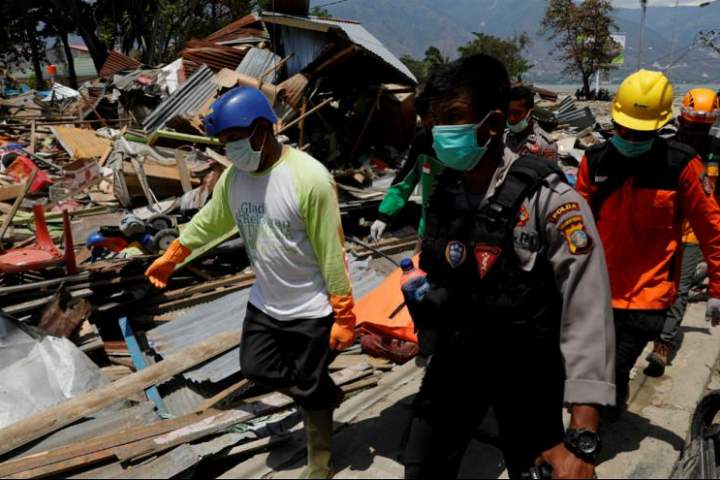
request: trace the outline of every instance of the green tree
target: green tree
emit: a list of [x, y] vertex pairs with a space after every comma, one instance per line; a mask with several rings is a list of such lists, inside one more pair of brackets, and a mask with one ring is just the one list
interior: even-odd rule
[[18, 0], [0, 2], [0, 16], [3, 22], [3, 26], [0, 30], [0, 67], [7, 69], [13, 66], [24, 66], [31, 62], [34, 72], [35, 84], [38, 89], [45, 89], [45, 83], [43, 77], [42, 63], [45, 59], [45, 39], [38, 28], [41, 18], [42, 6], [40, 0], [26, 0], [21, 4]]
[[555, 41], [559, 58], [563, 61], [565, 66], [564, 73], [572, 75], [579, 75], [582, 80], [584, 94], [588, 95], [590, 91], [590, 80], [591, 76], [612, 62], [612, 51], [617, 47], [611, 36], [611, 30], [618, 28], [611, 17], [613, 8], [610, 0], [584, 0], [578, 4], [573, 0], [549, 0], [540, 32]]
[[487, 34], [474, 32], [475, 38], [464, 46], [458, 47], [458, 53], [463, 57], [479, 54], [485, 54], [493, 57], [501, 61], [506, 67], [511, 78], [521, 79], [522, 75], [531, 69], [532, 65], [523, 57], [523, 51], [526, 49], [530, 42], [528, 35], [524, 33], [515, 36], [510, 39], [503, 39]]
[[443, 54], [436, 46], [430, 46], [425, 52], [425, 56], [423, 60], [416, 59], [409, 55], [403, 55], [400, 59], [416, 77], [420, 83], [424, 83], [427, 79], [432, 69], [439, 65], [449, 63], [449, 58]]
[[88, 49], [97, 70], [101, 69], [111, 48], [117, 48], [127, 55], [137, 49], [143, 62], [152, 65], [172, 60], [189, 39], [204, 37], [225, 25], [246, 15], [255, 9], [270, 8], [273, 0], [122, 0], [3, 0], [0, 4], [0, 17], [4, 21], [0, 33], [0, 65], [32, 61], [38, 81], [42, 81], [41, 63], [44, 59], [45, 37], [58, 37], [62, 42], [66, 56], [70, 56], [68, 35], [74, 33], [80, 35]]
[[323, 19], [333, 18], [332, 17], [329, 11], [323, 7], [315, 6], [310, 11], [310, 15], [313, 16]]

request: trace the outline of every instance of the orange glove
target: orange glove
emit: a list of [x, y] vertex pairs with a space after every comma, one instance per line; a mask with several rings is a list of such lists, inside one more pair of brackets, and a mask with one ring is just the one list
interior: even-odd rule
[[162, 289], [166, 287], [170, 277], [178, 264], [182, 263], [191, 253], [189, 249], [183, 245], [176, 239], [162, 256], [153, 262], [150, 267], [146, 270], [145, 275], [151, 284], [157, 288]]
[[335, 316], [335, 322], [332, 328], [330, 336], [330, 349], [337, 351], [343, 350], [353, 345], [356, 336], [355, 331], [355, 327], [356, 319], [353, 311], [354, 303], [352, 295], [343, 296], [331, 295], [331, 302]]

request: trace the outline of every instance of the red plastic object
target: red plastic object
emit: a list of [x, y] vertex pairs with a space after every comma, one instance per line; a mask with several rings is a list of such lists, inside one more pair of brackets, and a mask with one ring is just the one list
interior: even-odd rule
[[65, 243], [65, 253], [61, 253], [53, 243], [48, 231], [43, 207], [39, 205], [33, 206], [36, 228], [36, 244], [24, 248], [12, 249], [0, 255], [0, 273], [16, 273], [44, 269], [65, 263], [69, 275], [74, 275], [77, 271], [71, 227], [70, 218], [67, 211], [63, 211], [63, 224]]
[[19, 156], [9, 166], [6, 171], [6, 175], [7, 175], [17, 182], [23, 182], [28, 178], [33, 170], [38, 170], [34, 181], [29, 192], [35, 193], [44, 189], [53, 183], [47, 174], [38, 168], [32, 160], [24, 156]]

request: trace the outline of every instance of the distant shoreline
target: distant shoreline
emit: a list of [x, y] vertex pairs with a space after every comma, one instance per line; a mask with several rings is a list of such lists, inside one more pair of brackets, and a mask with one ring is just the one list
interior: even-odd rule
[[[535, 86], [561, 94], [570, 95], [575, 93], [582, 85], [573, 83], [569, 84], [556, 84], [534, 83]], [[681, 83], [679, 84], [674, 84], [673, 87], [675, 96], [683, 96], [688, 90], [701, 87], [713, 89], [720, 92], [720, 83], [698, 84], [687, 84]], [[616, 91], [620, 84], [601, 84], [599, 88], [609, 90], [612, 94]]]

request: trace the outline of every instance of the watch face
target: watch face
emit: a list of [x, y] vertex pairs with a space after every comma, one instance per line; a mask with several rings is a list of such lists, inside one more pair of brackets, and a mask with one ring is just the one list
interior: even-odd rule
[[584, 432], [579, 435], [577, 443], [577, 448], [582, 452], [586, 454], [592, 454], [596, 452], [598, 445], [597, 435], [591, 432]]

